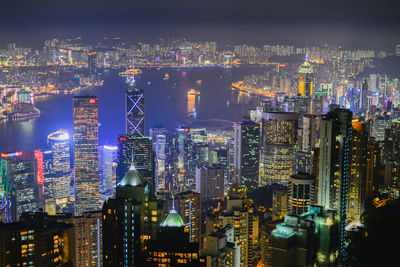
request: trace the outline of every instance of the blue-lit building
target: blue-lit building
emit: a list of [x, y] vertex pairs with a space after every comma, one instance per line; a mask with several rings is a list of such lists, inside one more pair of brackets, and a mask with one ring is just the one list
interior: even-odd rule
[[347, 222], [347, 212], [349, 188], [352, 135], [352, 111], [345, 109], [335, 108], [326, 115], [322, 117], [320, 124], [320, 152], [319, 171], [318, 194], [318, 203], [326, 209], [333, 209], [339, 212], [339, 248], [340, 260], [341, 264], [346, 264], [347, 260], [346, 239], [346, 233], [345, 229]]
[[249, 121], [245, 121], [240, 123], [236, 123], [234, 126], [234, 151], [235, 173], [238, 184], [239, 183], [246, 186], [248, 190], [254, 190], [258, 188], [259, 181], [259, 177], [260, 137], [260, 124]]
[[145, 136], [145, 97], [144, 92], [141, 88], [135, 87], [133, 83], [129, 83], [128, 82], [129, 86], [126, 91], [126, 134], [134, 136], [141, 137]]
[[271, 265], [275, 267], [302, 266], [314, 266], [329, 267], [338, 266], [338, 261], [339, 253], [337, 240], [338, 230], [338, 222], [336, 212], [332, 210], [324, 210], [322, 206], [312, 205], [307, 213], [300, 215], [286, 215], [283, 223], [277, 225], [275, 230], [272, 231], [270, 240], [271, 254]]

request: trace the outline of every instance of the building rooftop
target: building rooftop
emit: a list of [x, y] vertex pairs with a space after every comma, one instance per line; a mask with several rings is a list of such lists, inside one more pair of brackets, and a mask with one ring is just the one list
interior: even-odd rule
[[119, 186], [124, 186], [129, 185], [134, 187], [139, 185], [143, 185], [144, 184], [144, 180], [143, 178], [135, 168], [134, 166], [131, 166], [129, 170], [125, 175], [118, 185]]

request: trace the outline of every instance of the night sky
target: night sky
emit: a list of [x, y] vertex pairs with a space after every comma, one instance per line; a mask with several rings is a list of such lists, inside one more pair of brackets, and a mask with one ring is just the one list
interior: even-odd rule
[[360, 47], [380, 49], [393, 49], [395, 43], [400, 42], [400, 1], [390, 0], [381, 0], [377, 1], [365, 0], [250, 0], [243, 1], [227, 0], [185, 0], [145, 0], [141, 1], [131, 0], [67, 0], [63, 1], [55, 0], [0, 0], [0, 46], [15, 40], [18, 44], [42, 47], [42, 40], [54, 37], [67, 37], [82, 35], [91, 41], [107, 35], [112, 36], [118, 35], [130, 40], [154, 41], [159, 37], [184, 36], [191, 40], [215, 40], [219, 42], [237, 44], [291, 43], [297, 45], [311, 45], [326, 42], [352, 48]]

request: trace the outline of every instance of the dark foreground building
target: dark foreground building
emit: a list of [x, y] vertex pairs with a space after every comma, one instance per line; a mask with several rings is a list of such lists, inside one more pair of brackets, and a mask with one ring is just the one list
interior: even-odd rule
[[48, 217], [46, 213], [23, 213], [19, 222], [6, 224], [0, 223], [0, 266], [73, 266], [73, 262], [74, 252], [73, 254], [74, 244], [73, 225], [65, 223], [58, 222], [53, 219]]

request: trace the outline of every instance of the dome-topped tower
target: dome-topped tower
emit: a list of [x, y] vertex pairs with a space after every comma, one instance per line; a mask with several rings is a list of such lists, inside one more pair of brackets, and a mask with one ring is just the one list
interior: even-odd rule
[[129, 185], [134, 187], [139, 185], [143, 185], [144, 184], [144, 180], [140, 173], [136, 170], [134, 166], [132, 165], [129, 169], [129, 170], [125, 175], [118, 185], [119, 186], [124, 186]]
[[185, 225], [182, 218], [181, 217], [175, 209], [172, 209], [164, 221], [161, 225], [163, 227], [181, 227], [185, 226]]
[[179, 214], [175, 209], [174, 202], [174, 196], [173, 199], [173, 206], [168, 215], [165, 219], [163, 223], [160, 225], [163, 227], [184, 227], [185, 225], [183, 221], [183, 220]]

